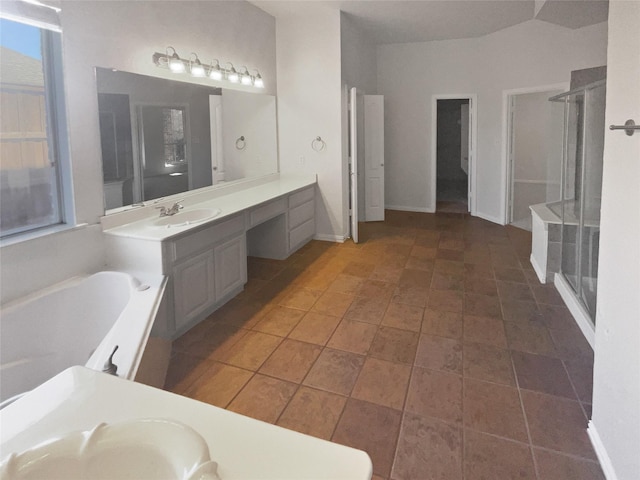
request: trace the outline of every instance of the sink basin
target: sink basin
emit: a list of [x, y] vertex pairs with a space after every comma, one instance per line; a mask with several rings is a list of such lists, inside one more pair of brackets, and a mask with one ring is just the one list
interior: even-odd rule
[[74, 432], [42, 444], [18, 454], [12, 453], [0, 466], [0, 477], [10, 479], [66, 478], [71, 479], [165, 479], [188, 480], [219, 480], [217, 473], [217, 463], [210, 460], [208, 446], [204, 439], [191, 427], [172, 420], [155, 418], [151, 419], [140, 419], [114, 424], [101, 423], [90, 431]]
[[153, 226], [169, 228], [182, 226], [202, 222], [213, 218], [220, 214], [221, 210], [217, 208], [213, 209], [209, 208], [203, 208], [201, 209], [196, 209], [184, 211], [171, 216], [162, 217], [154, 221], [153, 222]]

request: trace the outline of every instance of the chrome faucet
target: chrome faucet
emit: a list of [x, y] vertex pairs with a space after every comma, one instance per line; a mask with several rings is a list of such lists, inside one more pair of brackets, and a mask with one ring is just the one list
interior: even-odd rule
[[160, 210], [160, 217], [170, 216], [174, 215], [179, 212], [179, 210], [183, 209], [183, 205], [179, 202], [175, 202], [172, 206], [168, 208], [164, 206], [156, 207], [154, 207]]

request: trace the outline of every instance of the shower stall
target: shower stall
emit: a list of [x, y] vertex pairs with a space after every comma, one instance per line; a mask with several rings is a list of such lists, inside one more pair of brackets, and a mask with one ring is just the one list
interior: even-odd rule
[[603, 165], [606, 86], [604, 79], [555, 96], [549, 100], [564, 103], [564, 132], [561, 189], [561, 200], [547, 206], [560, 218], [560, 232], [561, 252], [560, 271], [555, 278], [555, 284], [586, 336], [590, 337], [585, 328], [592, 334], [595, 328], [599, 242], [601, 194]]

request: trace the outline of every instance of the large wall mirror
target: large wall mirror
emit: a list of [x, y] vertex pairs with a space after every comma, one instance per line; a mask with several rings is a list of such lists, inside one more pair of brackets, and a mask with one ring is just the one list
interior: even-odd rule
[[96, 68], [105, 201], [106, 211], [192, 190], [274, 173], [278, 171], [276, 109], [275, 96], [210, 87], [101, 68]]

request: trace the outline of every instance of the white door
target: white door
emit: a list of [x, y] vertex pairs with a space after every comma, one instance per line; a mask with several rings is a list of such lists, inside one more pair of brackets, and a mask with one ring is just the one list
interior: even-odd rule
[[214, 185], [225, 179], [223, 139], [222, 124], [222, 95], [209, 95], [209, 102], [211, 156], [212, 184]]
[[357, 88], [351, 88], [349, 97], [350, 115], [349, 128], [350, 150], [350, 190], [351, 196], [350, 212], [351, 236], [354, 243], [358, 243], [358, 161], [358, 146], [357, 123]]
[[364, 102], [364, 170], [365, 180], [364, 184], [365, 194], [365, 221], [384, 221], [384, 97], [380, 95], [364, 95]]
[[472, 186], [472, 176], [473, 168], [472, 170], [475, 154], [473, 150], [473, 145], [472, 130], [473, 120], [472, 116], [474, 111], [473, 99], [469, 97], [469, 101], [468, 105], [463, 105], [464, 109], [462, 111], [467, 113], [466, 122], [462, 122], [462, 125], [466, 125], [466, 132], [463, 128], [463, 133], [465, 134], [467, 158], [465, 163], [467, 168], [468, 201], [467, 206], [467, 211], [472, 212], [472, 201], [473, 197]]

